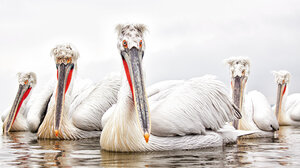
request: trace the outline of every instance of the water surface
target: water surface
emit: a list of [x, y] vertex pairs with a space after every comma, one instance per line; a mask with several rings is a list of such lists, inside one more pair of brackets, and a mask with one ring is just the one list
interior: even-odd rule
[[278, 167], [282, 166], [291, 167], [300, 167], [300, 127], [288, 127], [281, 127], [276, 138], [248, 139], [240, 139], [237, 144], [216, 148], [188, 151], [151, 152], [143, 153], [116, 153], [100, 151], [99, 139], [90, 139], [75, 141], [41, 140], [37, 139], [35, 134], [27, 132], [17, 132], [11, 133], [7, 136], [0, 136], [0, 163], [1, 167], [5, 166], [10, 167], [15, 166], [32, 167], [32, 165], [44, 167], [45, 166], [80, 166], [84, 167], [89, 166], [114, 167], [202, 167]]

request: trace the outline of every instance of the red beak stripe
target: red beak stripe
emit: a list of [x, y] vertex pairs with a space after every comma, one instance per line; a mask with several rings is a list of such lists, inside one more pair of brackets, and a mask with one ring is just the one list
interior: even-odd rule
[[30, 88], [28, 88], [26, 92], [24, 94], [18, 106], [17, 111], [14, 117], [12, 125], [13, 125], [14, 122], [17, 116], [21, 106], [22, 106], [23, 101], [26, 99], [29, 94], [31, 90], [31, 86]]
[[132, 94], [132, 99], [134, 100], [133, 88], [131, 79], [129, 69], [127, 64], [124, 58], [123, 59], [123, 63], [124, 67], [128, 82], [129, 83]]

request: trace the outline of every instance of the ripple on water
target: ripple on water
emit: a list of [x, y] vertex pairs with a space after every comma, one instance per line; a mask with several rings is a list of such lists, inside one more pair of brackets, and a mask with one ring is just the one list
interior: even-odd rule
[[99, 139], [90, 139], [75, 141], [41, 140], [37, 139], [35, 134], [27, 132], [20, 132], [10, 133], [9, 135], [0, 137], [0, 163], [1, 167], [8, 166], [17, 166], [32, 167], [32, 165], [41, 167], [62, 166], [69, 166], [74, 165], [83, 167], [88, 166], [117, 167], [276, 167], [281, 166], [292, 167], [296, 167], [300, 166], [300, 127], [281, 127], [276, 138], [246, 139], [239, 140], [237, 144], [216, 148], [187, 151], [150, 152], [138, 153], [116, 153], [100, 151]]

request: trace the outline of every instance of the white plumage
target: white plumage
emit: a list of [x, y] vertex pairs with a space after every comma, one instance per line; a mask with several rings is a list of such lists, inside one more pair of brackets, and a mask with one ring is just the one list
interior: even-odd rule
[[[120, 82], [119, 75], [111, 75], [99, 83], [94, 83], [90, 80], [81, 78], [77, 76], [77, 59], [79, 55], [72, 45], [68, 44], [62, 44], [64, 45], [59, 45], [52, 50], [52, 54], [55, 58], [56, 63], [58, 67], [58, 80], [53, 80], [42, 90], [35, 100], [29, 112], [28, 117], [29, 127], [32, 132], [37, 132], [38, 138], [57, 139], [75, 139], [96, 137], [100, 137], [101, 123], [101, 119], [103, 114], [110, 106], [116, 102], [117, 93], [120, 86]], [[70, 64], [74, 64], [74, 73], [70, 76], [71, 80], [68, 89], [63, 90], [65, 93], [61, 99], [55, 94], [59, 93], [60, 79], [59, 68], [64, 63], [66, 67]], [[62, 108], [60, 121], [57, 116], [57, 104], [60, 102], [56, 100], [62, 100]], [[56, 121], [60, 123], [59, 128], [56, 133]], [[65, 78], [69, 78], [68, 74]]]
[[[148, 89], [156, 88], [154, 89], [157, 93], [149, 98], [152, 121], [152, 134], [159, 136], [170, 136], [179, 135], [183, 136], [189, 134], [205, 134], [207, 128], [215, 131], [219, 129], [227, 122], [240, 117], [240, 116], [234, 117], [234, 113], [232, 109], [232, 102], [228, 99], [226, 90], [223, 83], [217, 80], [215, 80], [213, 76], [208, 75], [203, 77], [195, 78], [185, 81], [178, 81], [177, 86], [170, 86], [166, 89], [159, 86], [164, 85], [170, 81], [159, 82]], [[171, 81], [172, 84], [175, 81]]]
[[[101, 148], [105, 150], [126, 152], [131, 151], [181, 150], [184, 149], [193, 149], [220, 146], [225, 142], [229, 143], [235, 141], [240, 134], [231, 129], [218, 130], [223, 127], [225, 123], [241, 117], [240, 114], [234, 106], [227, 94], [224, 84], [216, 80], [211, 76], [206, 76], [199, 78], [195, 78], [185, 81], [180, 80], [176, 81], [164, 81], [153, 85], [147, 89], [150, 111], [147, 107], [147, 94], [143, 92], [144, 84], [143, 74], [135, 75], [142, 71], [141, 58], [144, 52], [144, 47], [135, 44], [131, 48], [126, 44], [134, 42], [126, 42], [133, 37], [140, 37], [137, 41], [142, 41], [144, 45], [143, 31], [139, 31], [145, 29], [143, 25], [119, 25], [119, 47], [123, 60], [125, 71], [123, 75], [122, 82], [117, 103], [104, 114], [102, 121], [104, 128], [100, 140]], [[144, 121], [151, 121], [150, 128], [148, 128]], [[151, 129], [151, 135], [148, 143], [146, 143], [148, 136], [147, 136]], [[136, 58], [141, 61], [134, 62]], [[149, 120], [146, 119], [149, 112]]]
[[[106, 150], [119, 151], [148, 151], [163, 150], [194, 149], [218, 146], [222, 146], [225, 138], [227, 143], [233, 143], [238, 136], [250, 133], [236, 132], [230, 128], [225, 129], [219, 132], [218, 131], [228, 122], [239, 117], [239, 113], [234, 110], [225, 90], [224, 86], [221, 82], [216, 80], [211, 75], [199, 78], [194, 78], [187, 81], [168, 81], [160, 82], [149, 87], [147, 90], [149, 94], [149, 104], [151, 115], [151, 137], [148, 144], [145, 141], [137, 119], [136, 120], [134, 105], [128, 84], [124, 76], [123, 81], [118, 97], [118, 102], [105, 113], [102, 119], [104, 129], [101, 136], [101, 148]], [[166, 86], [166, 88], [162, 87], [159, 86]], [[104, 144], [105, 142], [110, 144]]]
[[[1, 118], [3, 123], [3, 128], [9, 123], [11, 119], [9, 117], [11, 116], [15, 118], [15, 119], [12, 123], [10, 130], [11, 131], [24, 131], [28, 129], [27, 122], [27, 120], [26, 120], [29, 109], [31, 106], [32, 101], [31, 96], [32, 92], [31, 90], [36, 84], [36, 74], [33, 72], [19, 72], [17, 74], [19, 86], [19, 90], [16, 96], [15, 102], [12, 106], [7, 108], [2, 114]], [[28, 95], [26, 95], [26, 90], [30, 91]], [[13, 115], [14, 111], [17, 114]], [[19, 111], [16, 110], [19, 108]], [[21, 102], [22, 100], [23, 98], [23, 102]]]
[[233, 96], [234, 101], [235, 101], [237, 106], [241, 109], [242, 117], [238, 122], [238, 129], [252, 131], [256, 131], [256, 133], [249, 136], [249, 138], [266, 137], [274, 137], [274, 131], [278, 130], [279, 126], [274, 113], [271, 108], [269, 103], [264, 95], [257, 90], [251, 91], [244, 95], [246, 91], [246, 83], [248, 79], [250, 72], [250, 60], [246, 57], [232, 57], [224, 61], [229, 64], [230, 68], [231, 76], [231, 84]]
[[[275, 77], [275, 82], [277, 83], [278, 87], [277, 96], [277, 100], [276, 104], [273, 108], [273, 109], [277, 115], [278, 121], [280, 125], [300, 125], [300, 95], [299, 93], [295, 93], [290, 95], [288, 95], [288, 85], [290, 81], [290, 76], [291, 76], [289, 72], [285, 70], [281, 70], [279, 71], [273, 71], [273, 73]], [[278, 108], [278, 110], [276, 106], [280, 106]]]
[[240, 129], [244, 130], [255, 131], [257, 131], [253, 134], [246, 137], [250, 138], [269, 137], [273, 137], [274, 135], [274, 131], [280, 130], [279, 129], [279, 125], [276, 119], [276, 117], [274, 113], [271, 108], [269, 103], [265, 96], [260, 92], [255, 90], [248, 92], [245, 96], [244, 106], [242, 110], [242, 113], [243, 117], [240, 121]]
[[297, 125], [300, 125], [300, 99], [300, 95], [299, 93], [295, 93], [293, 94], [292, 94], [287, 97], [285, 110], [290, 114], [290, 118], [294, 121], [297, 122]]

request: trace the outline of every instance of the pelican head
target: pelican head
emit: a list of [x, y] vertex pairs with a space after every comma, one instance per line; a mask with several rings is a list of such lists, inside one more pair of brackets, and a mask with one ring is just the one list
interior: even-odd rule
[[282, 85], [287, 85], [289, 83], [291, 75], [288, 71], [284, 70], [279, 70], [281, 71], [272, 71], [272, 75], [273, 74], [275, 78], [275, 82], [279, 85], [279, 84]]
[[149, 110], [147, 96], [145, 90], [144, 80], [142, 66], [142, 61], [144, 54], [145, 47], [144, 36], [144, 32], [148, 29], [146, 29], [145, 25], [139, 24], [127, 24], [125, 25], [117, 25], [116, 29], [118, 33], [118, 42], [117, 46], [120, 52], [123, 62], [124, 68], [127, 78], [131, 91], [137, 117], [144, 135], [145, 141], [148, 142], [150, 134], [151, 128]]
[[79, 56], [78, 52], [72, 44], [66, 43], [68, 44], [60, 44], [51, 50], [51, 55], [54, 58], [57, 70], [57, 85], [55, 99], [55, 129], [55, 135], [58, 136], [61, 122], [63, 114], [65, 101], [65, 95], [67, 92], [69, 88], [72, 78], [73, 70], [76, 69], [77, 65], [77, 60]]
[[277, 95], [276, 106], [276, 115], [278, 119], [278, 114], [280, 113], [282, 104], [283, 97], [286, 93], [288, 82], [289, 84], [291, 74], [287, 71], [285, 70], [282, 70], [278, 71], [272, 71], [272, 72], [275, 77], [275, 82], [277, 83], [278, 87]]
[[69, 43], [64, 43], [66, 44], [59, 44], [55, 47], [52, 49], [50, 54], [54, 59], [57, 66], [63, 64], [67, 65], [68, 64], [72, 64], [77, 65], [77, 60], [79, 57], [79, 53], [75, 47], [75, 46]]
[[6, 118], [3, 125], [3, 131], [5, 132], [9, 132], [17, 116], [21, 106], [22, 106], [23, 102], [25, 102], [28, 100], [27, 98], [30, 93], [31, 89], [36, 85], [36, 74], [33, 72], [26, 72], [28, 73], [19, 72], [17, 75], [19, 84], [19, 88], [12, 107], [9, 114]]

